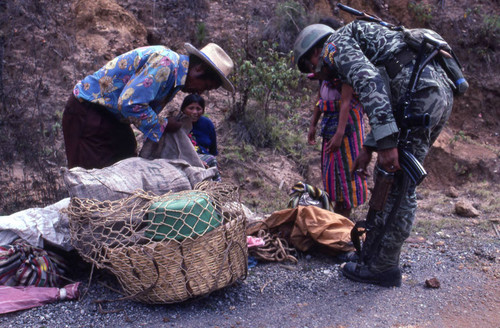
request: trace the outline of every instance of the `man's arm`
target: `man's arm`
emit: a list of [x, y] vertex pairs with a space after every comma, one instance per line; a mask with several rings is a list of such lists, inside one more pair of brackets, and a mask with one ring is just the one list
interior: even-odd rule
[[383, 78], [376, 67], [369, 61], [352, 35], [347, 28], [343, 33], [333, 35], [326, 43], [323, 59], [325, 65], [339, 74], [344, 81], [351, 85], [358, 96], [368, 116], [373, 136], [378, 149], [384, 149], [395, 148], [397, 145], [397, 138], [398, 128], [393, 115], [388, 91]]
[[139, 129], [143, 133], [145, 137], [153, 141], [158, 142], [164, 131], [170, 132], [178, 130], [181, 126], [176, 122], [170, 122], [166, 119], [160, 118], [151, 104], [158, 104], [165, 105], [164, 99], [159, 99], [158, 95], [173, 84], [173, 79], [171, 75], [174, 70], [175, 66], [174, 62], [163, 60], [164, 56], [157, 55], [151, 57], [139, 71], [134, 73], [123, 90], [118, 100], [119, 109], [121, 114]]

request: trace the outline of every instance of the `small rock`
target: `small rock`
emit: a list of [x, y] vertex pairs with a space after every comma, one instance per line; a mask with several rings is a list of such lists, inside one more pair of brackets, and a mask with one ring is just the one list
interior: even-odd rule
[[421, 236], [417, 236], [415, 237], [410, 237], [405, 241], [408, 243], [425, 243], [426, 241], [427, 240], [423, 237]]
[[455, 211], [457, 215], [464, 217], [476, 217], [480, 215], [479, 211], [473, 207], [471, 203], [465, 200], [459, 200], [455, 205]]
[[450, 187], [446, 193], [446, 197], [447, 196], [451, 198], [458, 198], [459, 194], [458, 190], [454, 187], [452, 187], [454, 186]]
[[440, 283], [438, 279], [436, 278], [430, 278], [432, 279], [427, 279], [425, 282], [425, 286], [428, 288], [440, 288]]
[[433, 245], [438, 246], [444, 246], [445, 244], [445, 242], [443, 241], [438, 241]]

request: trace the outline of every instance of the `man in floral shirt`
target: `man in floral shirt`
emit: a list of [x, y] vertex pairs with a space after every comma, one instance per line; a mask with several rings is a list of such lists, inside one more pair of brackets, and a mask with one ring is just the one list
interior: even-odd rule
[[87, 169], [100, 168], [111, 165], [120, 160], [137, 155], [137, 143], [130, 124], [134, 124], [148, 139], [158, 142], [164, 133], [178, 130], [182, 124], [173, 118], [162, 118], [158, 115], [166, 104], [180, 91], [188, 93], [200, 93], [221, 87], [234, 93], [234, 88], [227, 78], [233, 67], [233, 63], [229, 56], [218, 45], [211, 43], [199, 50], [187, 43], [185, 45], [188, 55], [181, 55], [163, 46], [149, 46], [136, 49], [114, 58], [97, 71], [77, 83], [66, 105], [63, 117], [63, 132], [69, 168], [79, 166]]

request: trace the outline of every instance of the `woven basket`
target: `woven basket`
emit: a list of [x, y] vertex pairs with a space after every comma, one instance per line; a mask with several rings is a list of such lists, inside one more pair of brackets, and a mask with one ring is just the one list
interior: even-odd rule
[[107, 253], [110, 265], [110, 269], [117, 277], [124, 291], [138, 301], [155, 304], [163, 304], [180, 302], [195, 297], [204, 295], [227, 286], [246, 276], [247, 272], [247, 252], [244, 219], [240, 218], [221, 226], [194, 240], [188, 239], [181, 242], [156, 242], [144, 246], [138, 245], [112, 249], [108, 249]]
[[[206, 193], [211, 203], [209, 207], [203, 198], [198, 205], [189, 208], [205, 206], [213, 211], [210, 217], [214, 215], [217, 219], [206, 232], [193, 228], [197, 233], [183, 235], [182, 239], [176, 237], [155, 239], [155, 235], [150, 234], [152, 221], [147, 219], [154, 213], [152, 205], [158, 202], [173, 202], [193, 194], [190, 190], [161, 196], [140, 192], [124, 199], [110, 202], [104, 202], [88, 199], [73, 198], [67, 210], [70, 217], [70, 231], [73, 245], [84, 259], [102, 269], [107, 269], [115, 275], [120, 283], [124, 292], [129, 298], [146, 303], [157, 304], [174, 303], [204, 295], [232, 284], [238, 280], [246, 277], [248, 256], [246, 238], [246, 219], [239, 202], [236, 188], [219, 183], [215, 185], [205, 184], [198, 186], [198, 190]], [[161, 217], [166, 217], [170, 212], [166, 211]]]

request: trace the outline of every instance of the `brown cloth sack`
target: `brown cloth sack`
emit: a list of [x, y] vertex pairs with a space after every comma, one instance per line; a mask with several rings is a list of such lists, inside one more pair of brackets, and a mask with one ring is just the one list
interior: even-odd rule
[[278, 233], [300, 251], [307, 251], [316, 246], [320, 246], [333, 253], [354, 251], [355, 250], [351, 243], [350, 232], [354, 225], [354, 223], [344, 216], [320, 208], [315, 206], [298, 206], [294, 208], [278, 211], [273, 213], [267, 218], [248, 227], [246, 231], [247, 235], [252, 235], [256, 234], [261, 230], [268, 230], [272, 233]]
[[170, 133], [164, 133], [157, 143], [147, 139], [144, 143], [140, 152], [139, 156], [148, 159], [155, 159], [159, 158], [176, 160], [179, 159], [184, 160], [194, 167], [205, 168], [203, 163], [199, 157], [188, 135], [192, 128], [192, 123], [188, 117], [182, 117], [182, 126], [178, 131]]

